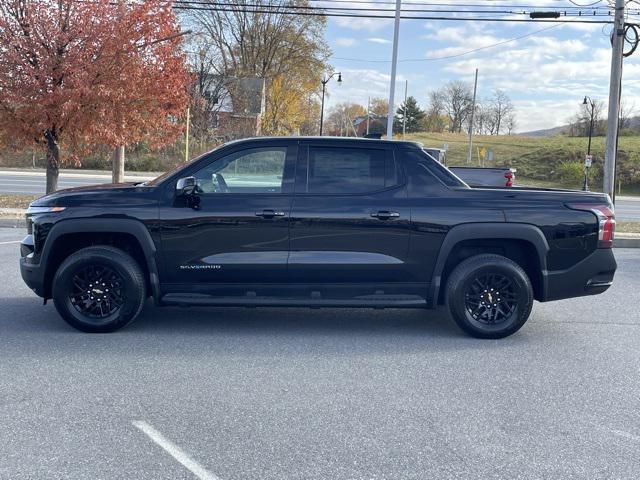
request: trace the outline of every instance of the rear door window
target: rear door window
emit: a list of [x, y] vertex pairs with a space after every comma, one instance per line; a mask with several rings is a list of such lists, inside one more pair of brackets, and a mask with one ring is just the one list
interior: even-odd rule
[[310, 147], [309, 151], [307, 171], [307, 192], [313, 194], [354, 194], [378, 191], [397, 184], [397, 173], [393, 159], [389, 157], [385, 149], [371, 149], [332, 147]]

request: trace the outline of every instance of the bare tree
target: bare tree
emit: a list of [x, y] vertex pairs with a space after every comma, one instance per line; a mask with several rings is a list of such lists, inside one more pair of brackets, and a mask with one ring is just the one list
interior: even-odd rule
[[435, 132], [442, 132], [446, 127], [445, 123], [444, 102], [444, 98], [438, 90], [429, 92], [428, 97], [428, 106], [425, 117], [423, 121], [424, 125], [426, 131]]
[[378, 97], [370, 99], [370, 107], [370, 113], [380, 116], [388, 116], [388, 108], [389, 106], [388, 99], [384, 98], [376, 98]]
[[634, 103], [629, 103], [623, 100], [620, 106], [620, 112], [619, 129], [623, 130], [627, 129], [631, 127], [631, 120], [636, 114], [636, 109]]
[[366, 116], [366, 108], [360, 104], [349, 102], [344, 102], [335, 105], [330, 109], [326, 118], [326, 123], [327, 131], [333, 134], [345, 134], [349, 136], [355, 135], [353, 124], [353, 120], [359, 116], [363, 117]]
[[491, 134], [499, 135], [501, 127], [502, 127], [505, 120], [514, 110], [513, 104], [508, 96], [503, 90], [498, 89], [493, 92], [491, 100], [491, 108], [493, 119], [493, 130]]
[[[589, 101], [587, 104], [581, 104], [578, 111], [570, 122], [569, 131], [570, 135], [575, 136], [588, 136], [590, 126], [592, 105]], [[606, 129], [605, 121], [602, 116], [604, 111], [604, 101], [593, 101], [593, 135], [602, 135]]]
[[[300, 130], [304, 125], [304, 112], [308, 111], [320, 89], [322, 73], [327, 70], [327, 62], [330, 52], [324, 38], [327, 17], [291, 13], [286, 5], [275, 0], [257, 0], [254, 10], [230, 0], [201, 0], [202, 4], [217, 8], [203, 8], [188, 12], [185, 19], [202, 37], [204, 41], [210, 45], [215, 73], [224, 78], [260, 78], [265, 80], [266, 92], [266, 111], [272, 113], [265, 117], [265, 127], [287, 125], [287, 129]], [[292, 92], [286, 102], [282, 102], [282, 96]], [[275, 87], [280, 95], [273, 95]], [[289, 121], [295, 116], [296, 122]]]
[[487, 104], [480, 100], [479, 99], [476, 103], [474, 118], [474, 133], [480, 135], [489, 134], [492, 127], [492, 118], [490, 114], [490, 109]]
[[507, 135], [509, 135], [513, 134], [515, 129], [517, 126], [517, 122], [516, 115], [514, 111], [510, 112], [509, 113], [505, 119], [505, 126], [507, 130]]
[[473, 99], [471, 87], [466, 83], [459, 81], [452, 81], [439, 90], [435, 92], [435, 96], [438, 98], [438, 102], [442, 104], [443, 110], [449, 120], [449, 131], [454, 132], [461, 132], [464, 123], [471, 112]]
[[251, 77], [255, 76], [269, 80], [276, 76], [290, 73], [299, 69], [302, 64], [319, 75], [325, 68], [325, 62], [328, 57], [328, 49], [324, 39], [325, 17], [283, 14], [288, 11], [282, 3], [270, 0], [258, 0], [255, 4], [266, 9], [255, 12], [229, 0], [204, 0], [214, 6], [224, 6], [224, 11], [209, 9], [198, 10], [191, 13], [197, 26], [215, 51], [217, 56], [218, 73], [240, 77]]
[[189, 90], [190, 97], [191, 135], [197, 142], [204, 143], [209, 141], [217, 122], [217, 116], [222, 106], [230, 100], [228, 91], [225, 87], [225, 78], [216, 73], [215, 54], [211, 45], [205, 42], [199, 41], [193, 45], [188, 57], [190, 69], [195, 76]]

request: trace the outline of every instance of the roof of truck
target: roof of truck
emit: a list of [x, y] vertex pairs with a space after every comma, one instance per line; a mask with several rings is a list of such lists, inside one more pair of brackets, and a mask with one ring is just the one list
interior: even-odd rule
[[329, 142], [362, 143], [371, 143], [398, 144], [407, 145], [422, 148], [423, 146], [420, 142], [401, 140], [393, 140], [377, 139], [356, 137], [324, 136], [264, 136], [260, 137], [253, 137], [235, 140], [226, 143], [226, 145], [235, 143], [268, 141], [297, 140], [305, 140]]

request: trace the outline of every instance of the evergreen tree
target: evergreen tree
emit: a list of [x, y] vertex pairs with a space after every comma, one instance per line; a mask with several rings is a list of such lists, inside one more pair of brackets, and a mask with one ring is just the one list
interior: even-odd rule
[[403, 121], [406, 117], [406, 133], [411, 133], [419, 131], [421, 128], [421, 123], [425, 116], [425, 112], [418, 106], [417, 101], [414, 97], [409, 96], [406, 101], [402, 103], [400, 107], [397, 109], [394, 124], [394, 130], [398, 133], [402, 133]]

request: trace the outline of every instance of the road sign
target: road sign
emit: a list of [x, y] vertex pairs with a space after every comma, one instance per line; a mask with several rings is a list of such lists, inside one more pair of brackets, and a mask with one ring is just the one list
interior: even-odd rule
[[593, 165], [592, 164], [593, 155], [586, 155], [585, 158], [585, 162], [584, 160], [585, 167], [589, 168]]

